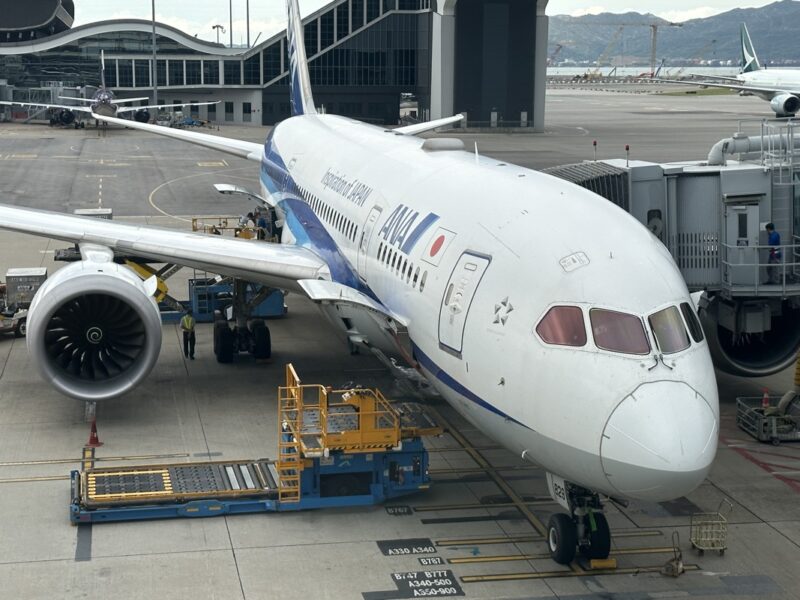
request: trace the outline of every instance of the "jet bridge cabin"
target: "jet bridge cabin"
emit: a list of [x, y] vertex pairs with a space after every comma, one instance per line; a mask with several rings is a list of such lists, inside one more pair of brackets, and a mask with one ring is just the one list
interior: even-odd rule
[[[662, 164], [621, 159], [593, 161], [550, 168], [546, 172], [587, 188], [629, 212], [665, 244], [675, 260], [691, 292], [704, 292], [698, 310], [717, 367], [744, 376], [762, 376], [782, 370], [794, 362], [800, 345], [800, 167], [800, 136], [793, 133], [794, 124], [762, 125], [760, 135], [749, 137], [739, 134], [714, 146], [707, 161]], [[782, 238], [780, 248], [770, 247], [765, 225], [771, 221]], [[739, 161], [726, 161], [723, 153], [741, 152]]]

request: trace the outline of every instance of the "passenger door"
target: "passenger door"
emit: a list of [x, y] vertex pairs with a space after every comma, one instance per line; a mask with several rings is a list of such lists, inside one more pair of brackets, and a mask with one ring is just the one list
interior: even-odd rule
[[358, 249], [358, 256], [357, 267], [359, 275], [362, 281], [366, 281], [366, 274], [365, 272], [367, 260], [366, 261], [372, 231], [380, 216], [382, 211], [380, 207], [376, 205], [371, 210], [362, 228], [362, 232]]
[[444, 292], [440, 308], [439, 321], [439, 345], [460, 358], [463, 344], [464, 331], [470, 308], [478, 286], [491, 260], [488, 256], [480, 255], [467, 251], [460, 256], [452, 272]]

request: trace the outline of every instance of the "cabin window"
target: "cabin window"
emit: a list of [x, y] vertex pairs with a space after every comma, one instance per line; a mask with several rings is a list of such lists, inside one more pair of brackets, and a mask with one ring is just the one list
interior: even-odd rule
[[545, 343], [558, 345], [573, 346], [585, 346], [587, 338], [582, 310], [578, 307], [572, 306], [555, 306], [550, 309], [536, 327], [536, 332]]
[[684, 350], [690, 346], [689, 338], [677, 307], [672, 306], [649, 316], [648, 320], [655, 337], [658, 346], [662, 353], [667, 354], [675, 353]]
[[419, 289], [421, 293], [422, 292], [424, 288], [426, 281], [427, 275], [427, 271], [423, 271], [422, 278], [421, 277]]
[[590, 309], [590, 318], [595, 344], [600, 348], [614, 352], [644, 355], [649, 353], [650, 348], [641, 319], [635, 315], [602, 309]]
[[418, 281], [420, 268], [418, 267], [417, 267], [414, 273], [412, 287], [416, 287]]
[[700, 322], [694, 309], [689, 303], [684, 302], [680, 305], [683, 315], [692, 337], [696, 343], [703, 341], [704, 336]]

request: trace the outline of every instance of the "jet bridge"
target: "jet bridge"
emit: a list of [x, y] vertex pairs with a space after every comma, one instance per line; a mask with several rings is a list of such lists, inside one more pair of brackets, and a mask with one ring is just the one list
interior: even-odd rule
[[[591, 190], [630, 213], [664, 243], [674, 258], [691, 292], [703, 291], [699, 313], [717, 366], [731, 373], [748, 376], [762, 376], [782, 370], [794, 362], [800, 345], [800, 128], [800, 120], [742, 122], [741, 131], [715, 145], [704, 162], [658, 163], [620, 159], [593, 161], [550, 168], [546, 172]], [[764, 226], [771, 221], [781, 236], [781, 261], [770, 262], [771, 251]], [[738, 155], [738, 160], [727, 160], [727, 155]]]

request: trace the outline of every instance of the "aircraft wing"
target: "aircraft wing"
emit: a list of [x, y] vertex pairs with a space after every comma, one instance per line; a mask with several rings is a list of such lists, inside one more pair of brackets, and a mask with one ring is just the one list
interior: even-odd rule
[[[121, 113], [146, 109], [155, 109], [177, 107], [219, 104], [220, 101], [213, 101], [209, 102], [196, 102], [190, 103], [190, 102], [174, 104], [164, 104], [141, 106], [122, 106], [117, 108], [117, 113]], [[115, 103], [124, 102], [129, 102], [141, 99], [127, 99], [119, 100], [115, 99]]]
[[328, 267], [320, 257], [310, 250], [301, 247], [160, 228], [134, 225], [0, 204], [0, 229], [7, 230], [75, 243], [88, 243], [100, 245], [125, 254], [162, 262], [173, 263], [205, 270], [214, 273], [241, 278], [270, 286], [304, 293], [301, 281], [329, 277]]
[[712, 87], [740, 91], [744, 91], [756, 93], [773, 94], [778, 94], [785, 93], [795, 95], [800, 95], [800, 90], [794, 90], [782, 89], [774, 87], [761, 87], [741, 84], [729, 84], [706, 80], [698, 81], [671, 80], [667, 79], [658, 79], [659, 82], [698, 86], [701, 87]]
[[15, 106], [31, 107], [54, 108], [78, 112], [91, 113], [91, 108], [80, 106], [72, 106], [52, 104], [35, 103], [25, 102], [18, 102], [0, 101], [0, 105]]
[[263, 148], [261, 144], [192, 131], [188, 131], [144, 123], [140, 123], [136, 121], [103, 116], [92, 113], [92, 117], [98, 120], [130, 128], [144, 131], [184, 141], [258, 162], [260, 163], [263, 155]]
[[459, 114], [453, 116], [435, 120], [396, 128], [391, 131], [394, 133], [404, 135], [414, 135], [463, 120], [463, 115]]

